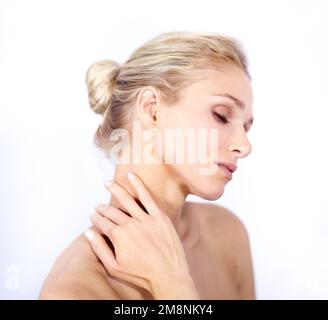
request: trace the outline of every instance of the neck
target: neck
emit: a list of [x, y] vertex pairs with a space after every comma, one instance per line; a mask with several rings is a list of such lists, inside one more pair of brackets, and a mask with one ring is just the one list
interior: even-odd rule
[[[137, 198], [137, 194], [127, 177], [128, 170], [136, 174], [142, 179], [155, 202], [162, 211], [169, 217], [177, 232], [181, 240], [184, 239], [187, 232], [187, 227], [185, 218], [182, 210], [185, 204], [186, 197], [188, 193], [186, 189], [182, 184], [178, 182], [176, 177], [167, 165], [155, 165], [157, 164], [149, 165], [123, 165], [121, 164], [116, 166], [113, 179], [129, 192], [134, 198]], [[121, 207], [115, 197], [111, 197], [110, 205], [120, 208]]]

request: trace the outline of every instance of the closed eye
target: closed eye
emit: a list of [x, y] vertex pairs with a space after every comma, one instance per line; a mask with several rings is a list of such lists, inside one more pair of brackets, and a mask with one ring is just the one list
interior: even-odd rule
[[226, 121], [228, 120], [223, 116], [215, 112], [214, 113], [215, 116], [218, 120], [219, 118], [219, 121], [225, 124], [229, 122], [230, 121]]
[[[230, 122], [223, 116], [215, 112], [213, 112], [214, 115], [218, 121], [224, 124], [226, 124]], [[244, 126], [245, 132], [248, 133], [251, 127], [252, 126]]]

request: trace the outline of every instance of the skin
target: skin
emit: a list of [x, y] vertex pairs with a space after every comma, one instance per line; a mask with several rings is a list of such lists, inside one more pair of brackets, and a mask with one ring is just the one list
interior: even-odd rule
[[[221, 197], [229, 180], [220, 169], [212, 175], [199, 175], [199, 168], [204, 167], [199, 164], [163, 164], [118, 164], [115, 169], [113, 180], [126, 190], [134, 198], [138, 198], [138, 192], [127, 179], [127, 172], [131, 171], [141, 178], [150, 193], [151, 197], [163, 214], [169, 218], [183, 247], [191, 275], [200, 299], [255, 299], [254, 279], [248, 235], [245, 226], [234, 214], [225, 208], [217, 205], [186, 202], [187, 194], [194, 194], [206, 200], [215, 200]], [[241, 69], [233, 66], [222, 70], [202, 70], [203, 78], [183, 89], [181, 99], [175, 105], [167, 105], [160, 100], [159, 92], [154, 87], [146, 87], [140, 91], [134, 108], [133, 119], [141, 121], [143, 130], [154, 128], [162, 131], [166, 128], [217, 128], [219, 132], [219, 143], [209, 156], [213, 159], [237, 164], [238, 159], [250, 155], [251, 145], [246, 134], [251, 125], [253, 97], [250, 81]], [[153, 299], [149, 291], [121, 279], [116, 279], [105, 267], [84, 236], [80, 235], [58, 258], [44, 284], [40, 293], [40, 299]], [[243, 102], [245, 109], [239, 109], [231, 99], [216, 94], [230, 95]], [[116, 197], [112, 195], [109, 206], [124, 209]], [[222, 122], [213, 111], [228, 119], [229, 123]], [[91, 229], [99, 234], [99, 226], [92, 225]], [[165, 145], [165, 152], [173, 146]]]

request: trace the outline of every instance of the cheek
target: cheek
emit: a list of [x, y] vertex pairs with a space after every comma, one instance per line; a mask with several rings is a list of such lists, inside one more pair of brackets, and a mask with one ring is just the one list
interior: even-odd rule
[[167, 125], [163, 132], [163, 159], [169, 159], [169, 164], [174, 164], [198, 166], [204, 166], [218, 159], [219, 150], [225, 145], [228, 134], [223, 126], [218, 124], [215, 120], [210, 118], [212, 115], [204, 111], [205, 112], [191, 114], [186, 112], [185, 117], [177, 116], [175, 121]]
[[226, 149], [231, 140], [232, 135], [232, 131], [227, 127], [221, 126], [218, 130], [218, 136], [217, 141], [218, 139], [218, 148], [219, 150]]
[[165, 159], [169, 160], [173, 159], [175, 164], [191, 166], [193, 168], [199, 166], [203, 166], [208, 165], [218, 159], [219, 143], [219, 135], [217, 130], [211, 131], [210, 130], [201, 128], [197, 130], [193, 128], [189, 130], [172, 130], [165, 133], [164, 153]]
[[[199, 149], [198, 145], [199, 145], [198, 141], [202, 142], [201, 137], [199, 130], [201, 127], [194, 117], [192, 117], [188, 114], [185, 118], [174, 123], [170, 123], [163, 131], [163, 153], [166, 157], [166, 159], [170, 159], [174, 156], [174, 164], [195, 164], [197, 161], [197, 150]], [[172, 160], [170, 163], [172, 164]]]

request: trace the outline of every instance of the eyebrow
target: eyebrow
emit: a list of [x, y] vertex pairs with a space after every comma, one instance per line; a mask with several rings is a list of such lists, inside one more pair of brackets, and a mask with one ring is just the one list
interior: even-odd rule
[[[245, 108], [245, 104], [242, 101], [235, 97], [229, 94], [213, 94], [211, 95], [224, 97], [228, 98], [233, 101], [238, 108], [242, 110], [246, 109]], [[252, 125], [254, 120], [253, 116], [252, 118], [251, 118], [246, 122], [251, 125]]]

